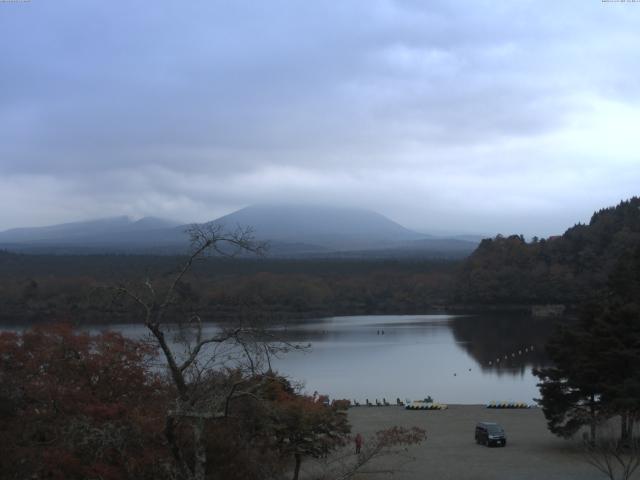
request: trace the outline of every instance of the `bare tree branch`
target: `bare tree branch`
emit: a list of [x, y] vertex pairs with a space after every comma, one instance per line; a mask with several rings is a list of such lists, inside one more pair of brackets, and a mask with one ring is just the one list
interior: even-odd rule
[[[253, 328], [246, 328], [241, 324], [231, 329], [223, 329], [209, 336], [203, 335], [203, 321], [197, 313], [190, 313], [188, 320], [170, 319], [180, 328], [195, 334], [195, 340], [183, 337], [186, 348], [184, 355], [176, 351], [167, 337], [172, 325], [165, 324], [165, 319], [180, 300], [179, 290], [188, 273], [192, 270], [195, 261], [211, 252], [218, 255], [231, 257], [243, 252], [261, 254], [266, 250], [266, 244], [255, 242], [251, 228], [239, 228], [229, 233], [219, 224], [210, 223], [191, 226], [187, 231], [191, 241], [191, 252], [161, 293], [149, 278], [144, 279], [142, 293], [123, 285], [117, 287], [116, 292], [132, 301], [144, 310], [143, 322], [162, 351], [170, 376], [178, 394], [175, 405], [166, 415], [165, 436], [179, 471], [178, 476], [192, 480], [204, 480], [207, 460], [204, 434], [206, 421], [229, 416], [230, 402], [245, 395], [256, 398], [255, 386], [241, 391], [243, 381], [237, 381], [231, 384], [218, 375], [215, 367], [222, 368], [226, 364], [237, 363], [238, 358], [218, 360], [218, 346], [228, 344], [242, 351], [252, 374], [257, 374], [259, 356], [263, 354], [263, 349], [251, 347], [268, 339]], [[181, 420], [190, 426], [192, 433], [192, 453], [184, 456], [178, 439], [178, 424]], [[268, 355], [271, 350], [265, 344], [264, 352]], [[206, 346], [217, 345], [212, 349]]]
[[610, 435], [600, 435], [600, 439], [594, 442], [588, 441], [584, 443], [584, 457], [587, 462], [611, 480], [628, 480], [640, 466], [640, 440], [637, 438], [632, 438], [628, 443], [623, 444], [617, 439]]

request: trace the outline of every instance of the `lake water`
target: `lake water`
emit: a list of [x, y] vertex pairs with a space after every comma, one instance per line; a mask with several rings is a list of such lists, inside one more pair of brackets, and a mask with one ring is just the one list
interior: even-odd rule
[[[545, 365], [544, 345], [554, 322], [535, 318], [496, 314], [460, 316], [438, 315], [387, 316], [350, 316], [291, 322], [277, 329], [276, 336], [292, 343], [311, 344], [311, 348], [304, 352], [292, 352], [271, 362], [276, 369], [293, 380], [303, 382], [308, 393], [317, 391], [335, 398], [347, 398], [365, 402], [385, 399], [393, 403], [397, 399], [422, 399], [429, 395], [436, 401], [445, 403], [474, 404], [496, 401], [520, 401], [530, 403], [540, 395], [531, 368]], [[120, 325], [113, 327], [130, 337], [141, 337], [146, 331], [141, 325]]]
[[419, 316], [370, 316], [338, 317], [298, 323], [287, 328], [287, 336], [290, 341], [309, 341], [313, 345], [309, 353], [295, 352], [276, 362], [277, 369], [293, 378], [305, 381], [307, 390], [327, 393], [333, 398], [349, 398], [363, 402], [367, 398], [371, 401], [386, 399], [392, 403], [397, 398], [421, 399], [429, 395], [437, 402], [474, 404], [495, 401], [521, 401], [530, 403], [539, 396], [536, 377], [532, 376], [532, 367], [545, 365], [544, 344], [554, 325], [550, 321], [514, 316], [468, 316], [423, 315]]

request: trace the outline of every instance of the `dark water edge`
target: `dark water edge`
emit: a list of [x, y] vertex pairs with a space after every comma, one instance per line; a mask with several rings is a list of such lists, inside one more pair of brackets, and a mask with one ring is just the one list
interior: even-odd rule
[[428, 394], [438, 401], [461, 404], [488, 403], [492, 401], [518, 401], [532, 403], [538, 397], [537, 378], [532, 375], [532, 368], [548, 365], [545, 349], [546, 340], [559, 321], [555, 319], [540, 319], [503, 313], [499, 315], [363, 316], [326, 318], [289, 327], [287, 339], [293, 341], [311, 341], [314, 350], [308, 355], [292, 355], [277, 365], [283, 372], [305, 382], [309, 391], [317, 390], [331, 395], [360, 401], [386, 398], [388, 400], [425, 398]]
[[[539, 395], [531, 369], [549, 364], [544, 350], [547, 339], [557, 324], [571, 320], [538, 318], [507, 311], [469, 315], [434, 314], [426, 315], [372, 315], [327, 317], [293, 320], [269, 325], [276, 338], [292, 343], [311, 344], [311, 350], [305, 353], [294, 352], [273, 361], [275, 368], [296, 382], [302, 382], [308, 394], [316, 390], [336, 398], [348, 398], [362, 402], [385, 398], [389, 401], [424, 398], [429, 395], [438, 401], [461, 404], [486, 403], [493, 401], [519, 401], [532, 403]], [[118, 324], [86, 325], [82, 328], [94, 332], [109, 329], [121, 331], [126, 337], [139, 338], [148, 333], [141, 323]], [[207, 328], [213, 330], [225, 324], [208, 323]], [[29, 326], [15, 325], [4, 329], [21, 330]]]
[[[392, 305], [388, 308], [353, 306], [349, 308], [326, 308], [300, 311], [275, 308], [253, 309], [244, 310], [235, 308], [206, 308], [201, 311], [201, 316], [207, 323], [222, 323], [226, 324], [251, 319], [267, 325], [322, 318], [370, 315], [374, 316], [381, 315], [512, 315], [535, 318], [532, 311], [537, 305], [517, 304], [484, 305], [480, 304], [434, 304], [429, 306], [398, 308]], [[79, 317], [69, 313], [50, 311], [42, 311], [18, 315], [6, 310], [0, 312], [0, 327], [18, 327], [65, 322], [80, 327], [94, 325], [129, 325], [136, 320], [107, 311], [104, 315], [93, 315], [89, 318]], [[568, 305], [562, 319], [573, 319], [576, 315], [576, 308]]]

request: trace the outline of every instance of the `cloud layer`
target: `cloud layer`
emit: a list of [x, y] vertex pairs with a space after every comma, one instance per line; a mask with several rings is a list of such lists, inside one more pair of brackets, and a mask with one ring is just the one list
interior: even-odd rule
[[597, 209], [638, 193], [640, 182], [640, 55], [639, 4], [590, 1], [469, 1], [357, 0], [344, 2], [250, 1], [131, 2], [36, 1], [0, 4], [0, 197], [0, 229], [122, 214], [163, 216], [186, 221], [207, 220], [254, 202], [336, 203], [375, 209], [410, 227], [427, 231], [547, 234], [559, 232]]

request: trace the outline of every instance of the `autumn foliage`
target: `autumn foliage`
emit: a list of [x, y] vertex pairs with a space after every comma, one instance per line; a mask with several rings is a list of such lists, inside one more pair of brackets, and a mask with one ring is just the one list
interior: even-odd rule
[[[174, 405], [176, 393], [159, 360], [155, 346], [111, 332], [92, 334], [75, 330], [69, 325], [38, 326], [19, 334], [10, 332], [0, 333], [0, 469], [2, 479], [97, 479], [106, 480], [135, 479], [184, 479], [171, 447], [175, 444], [185, 456], [188, 466], [194, 463], [194, 443], [188, 419], [178, 421], [173, 432], [174, 442], [169, 442], [166, 420]], [[208, 420], [205, 431], [207, 456], [205, 478], [232, 480], [251, 479], [296, 478], [305, 459], [317, 459], [319, 465], [335, 451], [351, 450], [345, 401], [328, 402], [325, 397], [301, 395], [288, 380], [271, 371], [247, 375], [239, 370], [228, 369], [208, 372], [199, 378], [200, 388], [224, 389], [227, 384], [235, 385], [248, 395], [230, 396], [223, 416]], [[395, 446], [415, 443], [423, 437], [423, 431], [388, 430], [365, 442], [364, 455], [354, 458], [347, 471], [348, 476], [370, 460]]]
[[35, 328], [20, 334], [6, 332], [0, 333], [0, 468], [4, 478], [41, 478], [64, 479], [99, 478], [104, 479], [143, 478], [161, 478], [163, 474], [162, 459], [167, 456], [162, 441], [162, 424], [157, 421], [165, 407], [164, 385], [148, 364], [155, 349], [112, 332], [92, 335], [75, 331], [68, 324]]
[[[164, 421], [175, 393], [152, 361], [157, 360], [155, 347], [146, 343], [127, 339], [118, 333], [108, 332], [93, 335], [75, 330], [69, 325], [39, 326], [20, 334], [9, 332], [0, 333], [0, 470], [5, 478], [98, 479], [111, 480], [119, 479], [170, 478], [177, 472], [165, 438]], [[211, 373], [207, 382], [236, 382], [254, 394], [236, 399], [228, 405], [228, 415], [209, 424], [207, 430], [208, 476], [212, 478], [273, 478], [288, 470], [296, 458], [320, 456], [345, 442], [349, 429], [345, 413], [311, 397], [299, 395], [287, 380], [272, 373], [246, 378], [239, 371]], [[190, 449], [188, 430], [179, 427], [177, 433], [181, 447], [188, 453]]]

